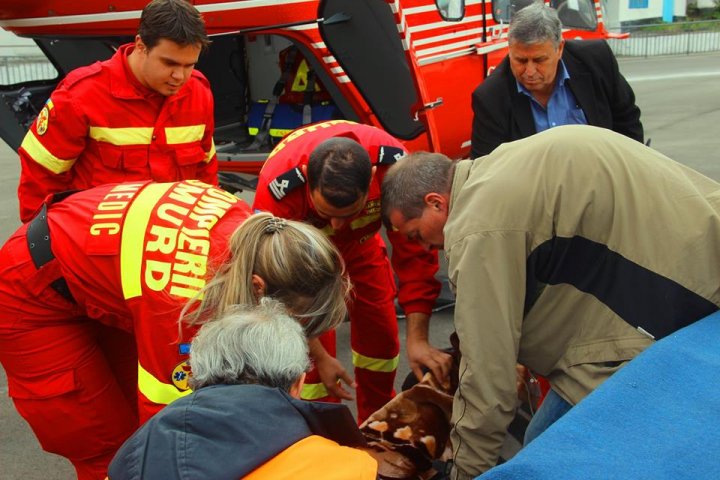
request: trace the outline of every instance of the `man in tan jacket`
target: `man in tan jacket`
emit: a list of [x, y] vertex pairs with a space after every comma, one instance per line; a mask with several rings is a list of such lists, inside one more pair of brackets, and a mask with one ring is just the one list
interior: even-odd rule
[[470, 479], [494, 466], [516, 404], [515, 365], [521, 363], [549, 380], [552, 389], [527, 431], [526, 443], [654, 341], [713, 312], [720, 306], [720, 184], [622, 135], [596, 127], [575, 125], [560, 127], [501, 146], [484, 158], [454, 162], [442, 155], [419, 152], [406, 157], [389, 171], [383, 183], [382, 200], [384, 219], [403, 234], [430, 248], [444, 248], [449, 261], [448, 276], [457, 296], [455, 320], [462, 355], [459, 386], [454, 400], [452, 438], [454, 463], [452, 479]]

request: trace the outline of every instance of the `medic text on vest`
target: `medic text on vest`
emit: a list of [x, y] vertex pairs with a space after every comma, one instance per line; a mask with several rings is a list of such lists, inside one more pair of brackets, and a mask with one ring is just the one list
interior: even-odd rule
[[109, 235], [114, 235], [120, 232], [123, 217], [134, 196], [146, 183], [137, 183], [135, 184], [120, 184], [112, 188], [109, 192], [98, 205], [92, 218], [92, 222], [90, 228], [90, 235], [97, 236], [104, 234]]
[[144, 282], [147, 288], [157, 291], [163, 290], [170, 284], [169, 294], [176, 296], [190, 298], [194, 297], [206, 283], [207, 264], [210, 245], [210, 230], [238, 200], [234, 195], [200, 182], [188, 181], [177, 184], [154, 209], [154, 214], [150, 216], [150, 223], [144, 249], [144, 261], [145, 265]]

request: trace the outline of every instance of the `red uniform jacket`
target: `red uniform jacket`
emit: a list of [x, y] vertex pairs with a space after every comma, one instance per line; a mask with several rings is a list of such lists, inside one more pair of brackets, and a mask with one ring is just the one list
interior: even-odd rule
[[142, 86], [129, 69], [126, 58], [134, 46], [130, 44], [121, 47], [111, 59], [74, 70], [60, 83], [29, 130], [19, 150], [22, 168], [19, 188], [20, 216], [24, 222], [30, 219], [47, 194], [66, 190], [85, 189], [102, 184], [144, 180], [164, 182], [196, 178], [211, 184], [217, 184], [217, 162], [212, 136], [214, 128], [212, 95], [206, 78], [197, 70], [176, 95], [165, 97]]
[[138, 349], [139, 369], [140, 417], [144, 421], [164, 405], [187, 393], [187, 344], [196, 330], [187, 328], [181, 337], [178, 325], [179, 313], [188, 300], [196, 295], [227, 255], [227, 241], [234, 231], [251, 213], [249, 206], [229, 193], [201, 182], [191, 181], [160, 184], [143, 182], [101, 186], [72, 196], [51, 206], [48, 217], [53, 252], [77, 304], [88, 318], [134, 333]]
[[[380, 198], [382, 181], [388, 168], [407, 152], [401, 143], [385, 132], [377, 128], [348, 121], [338, 120], [311, 125], [297, 130], [286, 137], [271, 153], [260, 174], [253, 206], [254, 211], [267, 211], [284, 218], [306, 221], [323, 230], [343, 252], [353, 248], [359, 248], [366, 239], [378, 233], [381, 226]], [[370, 158], [377, 170], [370, 185], [367, 203], [361, 212], [345, 227], [339, 231], [334, 231], [327, 221], [318, 216], [310, 200], [307, 182], [299, 167], [307, 164], [310, 154], [316, 146], [329, 138], [338, 136], [351, 138], [361, 144], [369, 153]], [[406, 314], [417, 312], [430, 314], [440, 288], [439, 282], [433, 278], [438, 268], [437, 253], [425, 251], [418, 243], [409, 241], [397, 232], [388, 231], [387, 235], [393, 247], [392, 256], [392, 266], [400, 281], [399, 302]]]

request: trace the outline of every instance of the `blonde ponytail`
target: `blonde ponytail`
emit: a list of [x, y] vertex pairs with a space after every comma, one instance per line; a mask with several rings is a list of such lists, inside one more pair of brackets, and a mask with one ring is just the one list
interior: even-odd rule
[[346, 302], [350, 288], [341, 255], [323, 233], [308, 224], [279, 218], [267, 213], [258, 213], [251, 216], [238, 227], [230, 239], [228, 258], [200, 293], [201, 302], [198, 309], [188, 314], [190, 303], [183, 311], [184, 320], [191, 325], [201, 323], [224, 314], [227, 309], [234, 305], [256, 305], [259, 301], [253, 290], [252, 277], [254, 273], [266, 282], [265, 295], [276, 299], [284, 304], [296, 319], [300, 321], [309, 337], [317, 336], [337, 326], [347, 315]]

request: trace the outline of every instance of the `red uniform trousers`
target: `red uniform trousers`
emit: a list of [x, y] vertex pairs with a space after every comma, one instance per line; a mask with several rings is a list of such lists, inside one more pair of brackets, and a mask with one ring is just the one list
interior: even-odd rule
[[[353, 287], [352, 299], [349, 306], [352, 356], [355, 378], [357, 385], [356, 395], [359, 421], [363, 420], [375, 411], [385, 405], [394, 395], [394, 383], [399, 356], [398, 327], [394, 304], [396, 290], [394, 278], [384, 242], [379, 234], [375, 234], [361, 244], [356, 241], [338, 246], [345, 262]], [[320, 336], [320, 341], [329, 353], [335, 357], [335, 331]], [[306, 384], [317, 384], [321, 383], [317, 372], [314, 368], [306, 378]], [[339, 401], [333, 397], [323, 396], [315, 396], [312, 400]], [[324, 392], [327, 396], [327, 390], [320, 388]]]
[[18, 411], [32, 427], [44, 450], [71, 459], [80, 480], [105, 479], [109, 462], [120, 445], [138, 427], [137, 404], [137, 355], [134, 338], [131, 334], [84, 317], [81, 309], [49, 287], [58, 275], [57, 261], [53, 260], [37, 270], [29, 256], [24, 227], [11, 237], [0, 254], [0, 274], [5, 279], [0, 285], [0, 360], [7, 374], [9, 393]]

